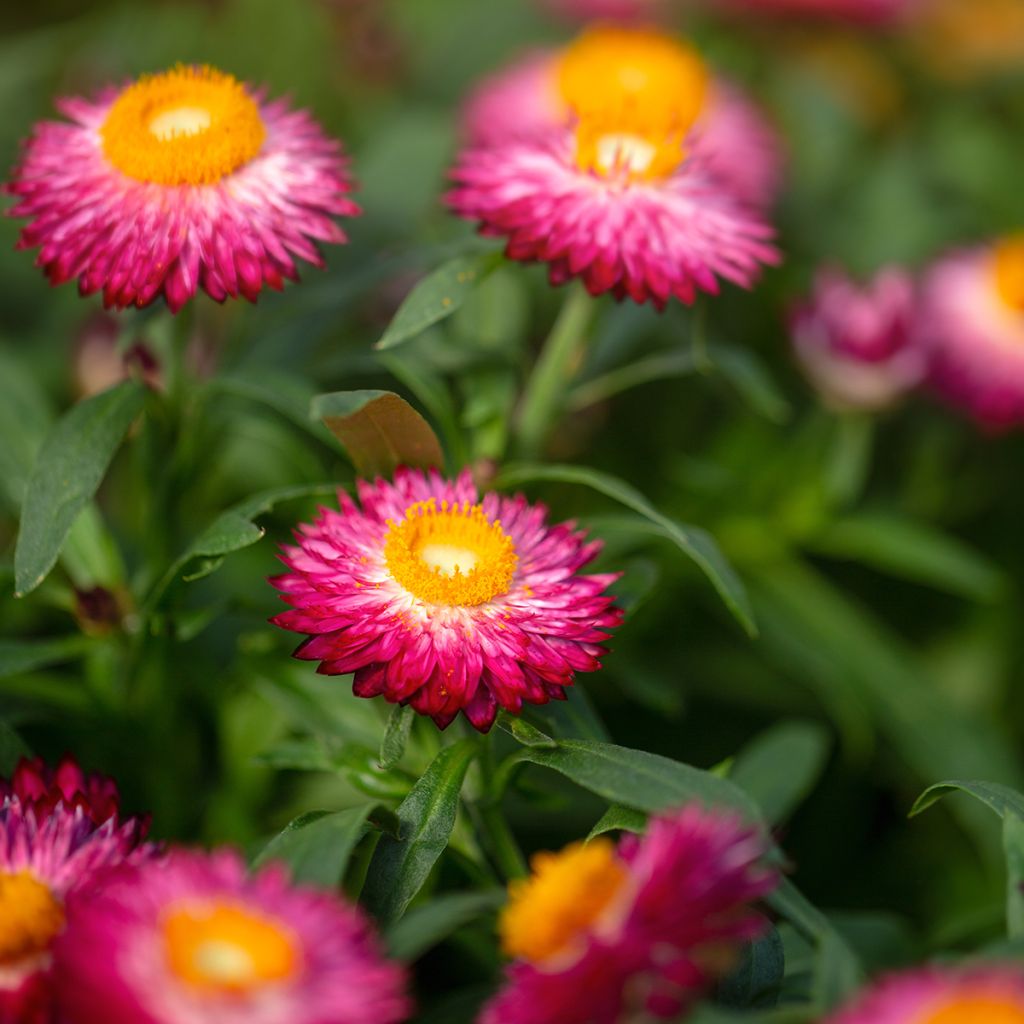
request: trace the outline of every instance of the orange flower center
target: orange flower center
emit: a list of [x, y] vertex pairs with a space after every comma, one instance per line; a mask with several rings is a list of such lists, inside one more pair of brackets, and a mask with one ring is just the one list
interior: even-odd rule
[[560, 97], [577, 119], [576, 160], [581, 170], [628, 180], [649, 180], [669, 175], [684, 158], [683, 141], [703, 108], [709, 74], [697, 52], [684, 43], [655, 31], [602, 26], [586, 31], [562, 53], [557, 72]]
[[996, 245], [995, 252], [994, 268], [996, 289], [1003, 302], [1012, 309], [1024, 313], [1024, 233], [1007, 238]]
[[499, 926], [503, 950], [510, 956], [538, 963], [569, 954], [578, 941], [610, 912], [628, 880], [628, 872], [617, 856], [613, 843], [606, 839], [596, 839], [588, 843], [574, 843], [557, 854], [539, 853], [531, 859], [532, 877], [514, 882], [509, 886], [509, 901], [502, 914]]
[[111, 163], [126, 175], [137, 180], [171, 186], [215, 184], [257, 156], [267, 134], [257, 104], [236, 79], [211, 67], [179, 66], [165, 73], [142, 77], [119, 94], [100, 130], [104, 153]]
[[500, 521], [489, 521], [480, 505], [438, 503], [432, 499], [411, 505], [400, 522], [389, 520], [384, 549], [385, 560], [392, 578], [420, 600], [432, 604], [454, 606], [479, 606], [509, 591], [518, 561], [512, 541], [501, 528]]
[[256, 914], [240, 906], [222, 902], [183, 906], [172, 910], [163, 921], [163, 935], [166, 954], [170, 968], [177, 977], [190, 986], [210, 992], [227, 993], [243, 993], [289, 979], [298, 972], [301, 961], [300, 950], [291, 932], [279, 923]]
[[956, 998], [937, 1011], [923, 1018], [919, 1024], [1024, 1024], [1024, 1005], [1019, 1001], [1013, 1001], [1004, 996], [979, 995]]
[[43, 954], [48, 950], [52, 941], [63, 928], [65, 919], [63, 907], [47, 886], [25, 869], [16, 873], [0, 872], [0, 966]]

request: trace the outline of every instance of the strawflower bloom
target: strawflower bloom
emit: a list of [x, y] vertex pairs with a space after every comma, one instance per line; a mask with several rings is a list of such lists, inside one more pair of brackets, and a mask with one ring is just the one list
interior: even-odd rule
[[[708, 85], [708, 93], [693, 127], [688, 134], [684, 144], [716, 182], [744, 202], [760, 209], [769, 206], [777, 196], [782, 176], [782, 148], [778, 135], [761, 110], [735, 85], [716, 76]], [[467, 142], [474, 147], [499, 146], [513, 139], [523, 141], [562, 134], [573, 125], [573, 111], [561, 94], [559, 82], [561, 55], [558, 50], [540, 49], [530, 51], [508, 66], [483, 80], [464, 105], [463, 128]]]
[[68, 908], [68, 926], [55, 951], [55, 971], [63, 1020], [68, 1024], [394, 1024], [408, 1015], [403, 969], [383, 959], [378, 943], [361, 911], [328, 892], [291, 885], [283, 866], [273, 864], [248, 877], [243, 859], [230, 850], [210, 854], [176, 851], [163, 860], [113, 873], [89, 900], [75, 900]]
[[144, 77], [120, 89], [106, 89], [95, 99], [65, 98], [57, 106], [69, 120], [37, 124], [5, 189], [20, 199], [8, 214], [30, 220], [20, 235], [19, 248], [41, 248], [37, 261], [54, 285], [77, 278], [81, 295], [102, 291], [106, 307], [145, 306], [162, 294], [175, 312], [201, 288], [218, 301], [242, 295], [254, 302], [264, 285], [280, 290], [285, 279], [297, 279], [295, 257], [322, 266], [317, 241], [341, 243], [346, 237], [333, 218], [360, 212], [348, 195], [352, 187], [339, 143], [327, 138], [305, 111], [291, 111], [284, 100], [267, 101], [263, 94], [210, 67], [179, 66], [165, 73]]
[[136, 818], [120, 819], [118, 793], [112, 781], [100, 775], [85, 775], [75, 763], [67, 758], [51, 771], [39, 761], [21, 761], [10, 780], [0, 780], [0, 1024], [49, 1024], [53, 1010], [54, 988], [51, 973], [53, 943], [65, 927], [67, 901], [91, 890], [103, 873], [123, 863], [151, 858], [154, 848], [142, 842], [147, 822]]
[[758, 936], [764, 921], [750, 905], [775, 885], [775, 873], [757, 862], [765, 850], [763, 840], [735, 817], [692, 805], [652, 820], [645, 838], [626, 836], [617, 847], [606, 837], [572, 845], [559, 853], [535, 855], [530, 879], [513, 882], [499, 926], [503, 948], [514, 960], [507, 970], [506, 984], [482, 1011], [478, 1024], [616, 1024], [643, 1019], [674, 1019], [734, 964], [740, 942]]
[[893, 266], [880, 271], [872, 280], [861, 286], [836, 269], [825, 269], [818, 273], [812, 297], [795, 312], [790, 326], [794, 349], [803, 369], [827, 403], [839, 409], [878, 410], [890, 405], [923, 381], [928, 369], [927, 354], [914, 335], [916, 306], [914, 281], [909, 273]]
[[1024, 234], [1004, 239], [996, 244], [956, 253], [940, 261], [926, 276], [922, 299], [921, 328], [922, 342], [929, 349], [932, 382], [937, 391], [953, 404], [962, 407], [983, 427], [999, 431], [1024, 424]]
[[594, 296], [606, 293], [663, 308], [672, 296], [691, 304], [700, 290], [717, 293], [720, 277], [749, 288], [764, 264], [778, 261], [771, 226], [722, 182], [708, 153], [703, 156], [695, 127], [707, 103], [708, 73], [698, 54], [688, 45], [652, 30], [603, 26], [588, 30], [557, 58], [557, 100], [571, 115], [556, 131], [524, 135], [517, 131], [464, 149], [451, 175], [456, 183], [447, 200], [455, 213], [476, 222], [482, 235], [507, 238], [506, 254], [516, 260], [547, 262], [552, 285], [579, 277]]
[[852, 1004], [827, 1018], [824, 1024], [1024, 1024], [1024, 972], [1017, 966], [990, 966], [967, 969], [948, 969], [928, 968], [908, 971], [889, 976], [855, 999]]
[[881, 24], [890, 23], [906, 15], [921, 0], [704, 0], [707, 6], [747, 13], [836, 19], [869, 24]]
[[601, 549], [570, 524], [548, 525], [544, 506], [529, 504], [523, 496], [479, 495], [467, 470], [454, 480], [416, 470], [399, 469], [391, 481], [358, 482], [359, 506], [342, 492], [339, 511], [323, 508], [316, 522], [301, 526], [295, 546], [285, 547], [282, 559], [289, 571], [271, 580], [292, 607], [271, 620], [281, 627], [310, 635], [294, 654], [300, 658], [319, 661], [321, 674], [354, 674], [353, 691], [360, 697], [384, 696], [390, 702], [409, 704], [444, 729], [461, 710], [478, 730], [489, 730], [499, 707], [517, 714], [524, 703], [537, 704], [563, 698], [577, 671], [597, 670], [605, 641], [622, 617], [605, 591], [616, 575], [578, 575]]

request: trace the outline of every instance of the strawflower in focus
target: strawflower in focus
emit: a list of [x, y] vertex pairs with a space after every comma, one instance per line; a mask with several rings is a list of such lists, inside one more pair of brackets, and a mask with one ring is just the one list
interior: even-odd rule
[[477, 730], [489, 730], [499, 707], [516, 714], [524, 705], [563, 699], [577, 672], [599, 669], [603, 643], [622, 619], [606, 589], [616, 576], [578, 574], [601, 548], [568, 523], [550, 526], [543, 505], [530, 505], [523, 496], [479, 495], [467, 471], [450, 481], [434, 473], [399, 468], [393, 481], [359, 482], [359, 505], [341, 493], [339, 511], [323, 508], [316, 522], [301, 526], [295, 546], [285, 548], [282, 559], [289, 571], [271, 580], [292, 607], [271, 620], [281, 627], [310, 635], [295, 653], [300, 658], [319, 661], [321, 674], [354, 674], [353, 691], [360, 697], [384, 696], [390, 702], [409, 704], [444, 728], [462, 711]]
[[71, 759], [65, 759], [52, 771], [37, 760], [19, 762], [11, 779], [0, 779], [0, 1024], [49, 1024], [53, 1013], [54, 985], [51, 973], [53, 943], [65, 928], [67, 902], [91, 890], [103, 873], [126, 862], [137, 862], [151, 857], [154, 848], [142, 842], [148, 824], [140, 818], [119, 818], [119, 799], [115, 784], [103, 775], [86, 775]]
[[96, 99], [66, 98], [57, 104], [68, 120], [38, 123], [5, 190], [20, 200], [7, 213], [30, 221], [21, 234], [19, 248], [41, 248], [37, 260], [53, 285], [77, 279], [81, 295], [102, 292], [105, 307], [145, 306], [162, 294], [175, 312], [201, 288], [218, 301], [241, 295], [254, 301], [264, 286], [280, 290], [285, 279], [297, 279], [296, 258], [323, 265], [317, 241], [341, 243], [346, 237], [333, 218], [360, 212], [348, 195], [352, 187], [339, 143], [327, 138], [305, 111], [291, 111], [284, 100], [267, 101], [263, 94], [210, 67], [179, 66], [165, 73], [144, 77], [120, 89], [107, 88]]
[[764, 923], [750, 905], [770, 890], [776, 881], [773, 871], [757, 863], [764, 852], [763, 840], [733, 817], [694, 804], [651, 821], [646, 837], [627, 836], [616, 846], [605, 837], [570, 846], [559, 853], [535, 855], [529, 880], [513, 882], [500, 925], [503, 948], [513, 960], [504, 986], [482, 1012], [478, 1024], [624, 1024], [627, 1020], [676, 1019], [712, 982], [730, 970], [741, 942], [757, 936]]
[[855, 999], [852, 1004], [827, 1018], [824, 1024], [1024, 1024], [1024, 971], [1015, 966], [993, 966], [959, 970], [931, 968], [908, 971], [887, 977]]
[[955, 253], [937, 263], [926, 275], [922, 299], [921, 338], [931, 359], [931, 380], [937, 391], [953, 404], [962, 407], [982, 426], [997, 431], [1024, 424], [1024, 233], [983, 247]]
[[68, 911], [68, 926], [55, 951], [55, 971], [63, 1020], [67, 1024], [397, 1024], [409, 1013], [403, 969], [383, 959], [379, 944], [362, 912], [330, 893], [290, 885], [284, 868], [273, 864], [248, 877], [242, 858], [229, 851], [207, 854], [178, 851], [160, 861], [113, 873], [91, 899], [72, 902]]
[[708, 102], [708, 72], [698, 53], [686, 43], [652, 30], [600, 26], [587, 31], [557, 57], [557, 96], [547, 84], [527, 112], [532, 118], [550, 102], [558, 124], [552, 131], [526, 132], [513, 127], [468, 145], [452, 173], [456, 186], [448, 195], [449, 206], [460, 216], [477, 222], [482, 235], [507, 238], [506, 254], [515, 260], [547, 262], [552, 285], [580, 277], [592, 295], [606, 293], [663, 308], [672, 296], [691, 304], [699, 291], [717, 293], [721, 278], [749, 288], [764, 264], [778, 261], [771, 226], [723, 182], [710, 153], [703, 153], [695, 127]]
[[916, 306], [914, 281], [909, 273], [896, 267], [882, 270], [862, 287], [835, 268], [819, 272], [812, 297], [796, 311], [791, 322], [791, 335], [796, 355], [804, 371], [827, 403], [840, 410], [878, 410], [889, 406], [923, 381], [927, 372], [927, 355], [914, 334]]

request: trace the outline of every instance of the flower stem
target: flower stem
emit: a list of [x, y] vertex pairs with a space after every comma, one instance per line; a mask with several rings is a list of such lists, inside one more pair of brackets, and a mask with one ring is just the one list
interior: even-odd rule
[[507, 879], [526, 877], [529, 873], [525, 859], [513, 835], [499, 803], [486, 799], [479, 806], [480, 817], [486, 828], [490, 851], [503, 876]]
[[575, 370], [574, 364], [581, 341], [593, 312], [595, 301], [580, 284], [576, 283], [569, 288], [565, 301], [545, 343], [526, 387], [520, 412], [518, 446], [520, 455], [527, 458], [535, 458], [541, 454], [546, 440], [562, 409], [564, 396]]

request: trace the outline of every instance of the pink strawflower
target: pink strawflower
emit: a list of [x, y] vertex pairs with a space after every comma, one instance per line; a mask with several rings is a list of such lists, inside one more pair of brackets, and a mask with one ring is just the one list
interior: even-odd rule
[[[757, 208], [769, 207], [778, 194], [782, 176], [782, 147], [777, 133], [758, 106], [735, 85], [719, 77], [713, 81], [701, 111], [685, 143], [686, 150], [720, 184], [745, 203]], [[463, 131], [469, 147], [502, 146], [513, 140], [526, 141], [563, 134], [573, 126], [573, 113], [561, 95], [558, 82], [559, 50], [533, 50], [481, 83], [468, 98], [463, 111]]]
[[926, 276], [923, 293], [920, 332], [931, 359], [931, 379], [936, 390], [950, 402], [964, 409], [986, 429], [1003, 430], [1024, 424], [1024, 237], [982, 248], [956, 253], [940, 261]]
[[1006, 965], [957, 969], [928, 968], [908, 971], [887, 977], [853, 1000], [851, 1004], [827, 1018], [824, 1024], [1018, 1024], [1024, 1020], [1024, 972], [1019, 967]]
[[[763, 135], [739, 151], [735, 118], [718, 128], [709, 124], [717, 104], [734, 102], [729, 91], [712, 93], [724, 99], [706, 103], [708, 74], [699, 56], [688, 45], [656, 31], [603, 26], [589, 30], [553, 60], [561, 113], [549, 131], [542, 121], [557, 112], [538, 57], [507, 81], [492, 83], [493, 97], [480, 97], [469, 111], [470, 133], [480, 135], [484, 118], [494, 112], [484, 140], [473, 143], [459, 156], [447, 202], [458, 215], [476, 221], [483, 235], [507, 238], [506, 254], [515, 260], [547, 262], [552, 285], [579, 277], [594, 296], [607, 292], [663, 308], [672, 296], [691, 304], [700, 290], [717, 294], [720, 277], [749, 288], [764, 264], [778, 261], [771, 228], [749, 203], [754, 193], [763, 202], [769, 176], [746, 169], [729, 182], [729, 167], [762, 150]], [[752, 194], [745, 199], [736, 194], [736, 182]]]
[[74, 762], [66, 759], [52, 772], [37, 761], [22, 761], [11, 780], [0, 780], [0, 1024], [50, 1024], [53, 1012], [52, 945], [65, 926], [66, 901], [90, 892], [104, 873], [124, 863], [142, 861], [152, 856], [155, 848], [142, 842], [147, 822], [137, 818], [119, 819], [117, 790], [112, 781], [100, 776], [85, 776]]
[[827, 402], [840, 409], [878, 410], [890, 405], [924, 380], [928, 367], [927, 353], [914, 334], [916, 307], [914, 282], [909, 272], [892, 266], [879, 272], [873, 279], [862, 286], [832, 267], [818, 272], [812, 297], [794, 313], [791, 323], [791, 334], [795, 352], [806, 374]]
[[38, 123], [5, 190], [21, 199], [8, 213], [31, 220], [21, 233], [19, 248], [41, 248], [37, 261], [54, 285], [77, 278], [81, 295], [102, 291], [105, 307], [145, 306], [163, 294], [175, 312], [201, 288], [218, 301], [242, 295], [254, 302], [264, 285], [280, 290], [285, 279], [297, 279], [295, 257], [322, 266], [317, 241], [344, 243], [345, 235], [332, 218], [360, 212], [348, 195], [352, 187], [340, 145], [327, 137], [305, 111], [290, 111], [286, 100], [267, 101], [264, 94], [208, 67], [179, 67], [118, 89], [107, 88], [94, 100], [68, 97], [57, 104], [67, 121]]
[[177, 851], [164, 860], [113, 873], [89, 900], [74, 900], [68, 907], [68, 927], [55, 949], [55, 972], [64, 1024], [393, 1024], [406, 1019], [409, 1010], [403, 969], [385, 960], [365, 915], [331, 893], [290, 885], [284, 868], [274, 864], [249, 877], [242, 858], [230, 851], [207, 854]]
[[737, 12], [771, 16], [777, 15], [803, 17], [826, 18], [872, 24], [881, 24], [893, 22], [908, 12], [920, 0], [705, 0], [706, 6]]
[[300, 526], [295, 547], [285, 547], [282, 559], [289, 571], [271, 581], [293, 607], [273, 618], [276, 625], [311, 636], [294, 652], [298, 658], [320, 661], [319, 673], [354, 674], [353, 691], [360, 697], [384, 696], [388, 701], [410, 705], [445, 728], [461, 710], [475, 727], [486, 732], [500, 707], [517, 714], [523, 705], [564, 699], [577, 671], [596, 671], [610, 631], [621, 622], [621, 614], [605, 591], [616, 575], [578, 575], [601, 549], [570, 523], [548, 526], [544, 506], [490, 492], [481, 498], [467, 470], [452, 482], [433, 472], [399, 469], [393, 481], [358, 482], [359, 506], [342, 492], [339, 511], [323, 508], [316, 522]]
[[775, 886], [775, 873], [757, 862], [765, 850], [761, 837], [734, 817], [693, 805], [652, 820], [645, 838], [628, 836], [616, 847], [605, 837], [572, 846], [558, 854], [536, 855], [530, 880], [513, 883], [501, 923], [503, 947], [515, 960], [507, 970], [506, 984], [483, 1009], [478, 1024], [619, 1024], [625, 1020], [676, 1019], [714, 981], [729, 970], [743, 941], [758, 936], [764, 922], [750, 905]]

